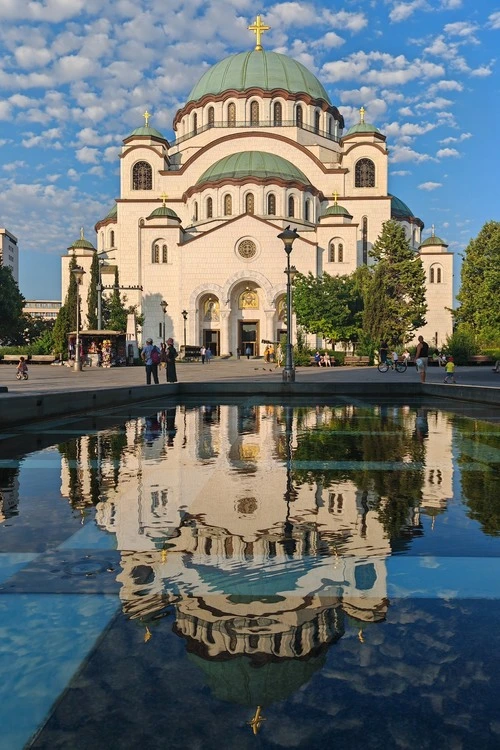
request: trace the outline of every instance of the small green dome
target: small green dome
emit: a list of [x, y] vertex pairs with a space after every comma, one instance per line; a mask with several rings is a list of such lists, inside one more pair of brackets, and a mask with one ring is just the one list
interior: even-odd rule
[[208, 95], [217, 95], [228, 90], [244, 91], [253, 88], [259, 88], [269, 91], [276, 89], [283, 89], [291, 93], [302, 93], [309, 94], [312, 98], [324, 100], [330, 105], [330, 99], [324, 88], [314, 75], [299, 62], [285, 55], [265, 50], [259, 51], [254, 50], [249, 52], [234, 54], [222, 60], [207, 70], [192, 90], [186, 102], [197, 101]]
[[115, 203], [113, 207], [108, 213], [105, 217], [104, 220], [110, 219], [117, 218], [117, 204]]
[[287, 181], [296, 181], [305, 185], [310, 185], [309, 180], [300, 169], [287, 160], [275, 154], [256, 151], [248, 151], [230, 155], [216, 162], [200, 176], [196, 184], [199, 186], [207, 182], [218, 181], [230, 179], [244, 179], [250, 177], [262, 179], [278, 178]]
[[340, 205], [336, 204], [327, 208], [321, 216], [344, 216], [349, 218], [353, 218], [346, 208]]
[[405, 203], [395, 196], [389, 194], [391, 201], [391, 218], [397, 219], [401, 219], [414, 218], [414, 215], [410, 209]]
[[76, 240], [73, 244], [69, 246], [68, 250], [78, 249], [82, 249], [94, 251], [96, 250], [92, 243], [84, 238], [83, 228], [81, 232], [80, 238]]
[[158, 138], [166, 142], [166, 139], [159, 131], [154, 128], [147, 126], [143, 126], [135, 129], [128, 137], [129, 138], [136, 136], [142, 136]]
[[146, 219], [161, 218], [172, 218], [181, 221], [175, 211], [168, 207], [164, 206], [160, 206], [152, 211], [150, 215]]
[[344, 134], [344, 138], [350, 135], [356, 134], [371, 133], [376, 133], [381, 134], [381, 132], [373, 125], [369, 123], [364, 122], [360, 122], [348, 129], [348, 131]]
[[446, 243], [440, 238], [438, 236], [432, 235], [422, 242], [419, 247], [437, 246], [441, 246], [448, 247], [448, 244]]

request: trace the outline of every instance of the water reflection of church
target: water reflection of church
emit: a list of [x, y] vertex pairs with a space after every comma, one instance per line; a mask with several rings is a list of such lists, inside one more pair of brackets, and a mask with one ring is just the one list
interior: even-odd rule
[[[391, 553], [391, 541], [381, 515], [381, 498], [334, 462], [326, 472], [312, 470], [304, 477], [295, 457], [302, 454], [304, 438], [330, 432], [334, 423], [340, 440], [339, 420], [356, 420], [355, 407], [309, 407], [297, 410], [279, 405], [176, 407], [126, 423], [119, 482], [112, 483], [112, 461], [102, 467], [100, 501], [97, 505], [97, 524], [115, 536], [121, 554], [120, 595], [124, 612], [144, 626], [146, 640], [155, 635], [153, 626], [174, 608], [176, 633], [184, 639], [190, 656], [202, 670], [217, 697], [251, 706], [265, 706], [296, 691], [322, 665], [328, 648], [349, 630], [364, 642], [368, 625], [383, 621], [388, 610], [386, 560]], [[430, 414], [432, 425], [425, 448], [430, 455], [442, 457], [439, 479], [432, 467], [419, 472], [419, 496], [428, 507], [443, 507], [451, 494], [450, 440], [442, 440], [447, 426], [444, 419]], [[392, 458], [396, 438], [402, 451], [419, 442], [414, 435], [415, 414], [401, 409], [390, 415], [387, 433]], [[86, 436], [80, 442], [80, 467], [86, 464]], [[69, 490], [69, 468], [63, 467], [63, 494]], [[408, 517], [408, 524], [420, 524], [417, 510]]]

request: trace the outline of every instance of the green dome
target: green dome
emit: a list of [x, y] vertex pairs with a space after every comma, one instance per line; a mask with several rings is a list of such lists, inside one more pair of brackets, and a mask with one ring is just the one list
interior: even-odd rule
[[154, 128], [147, 126], [143, 126], [135, 129], [128, 137], [129, 138], [136, 136], [142, 136], [158, 138], [164, 141], [167, 139], [163, 136], [160, 132]]
[[113, 207], [108, 213], [105, 217], [104, 220], [115, 218], [117, 218], [117, 204], [115, 203]]
[[309, 180], [300, 169], [287, 160], [277, 155], [258, 151], [248, 151], [230, 155], [214, 163], [210, 168], [205, 171], [197, 181], [198, 186], [208, 182], [232, 179], [244, 179], [250, 177], [262, 179], [278, 178], [288, 181], [296, 181], [305, 185], [310, 185]]
[[391, 201], [391, 218], [398, 219], [414, 218], [414, 215], [408, 206], [402, 201], [398, 198], [394, 196], [389, 194]]
[[322, 216], [344, 216], [352, 219], [352, 216], [345, 207], [337, 204], [329, 207], [325, 210]]
[[377, 133], [381, 134], [381, 132], [373, 125], [369, 123], [364, 122], [360, 122], [348, 129], [348, 131], [344, 134], [344, 138], [350, 135], [356, 134], [369, 133]]
[[300, 63], [290, 57], [275, 52], [254, 50], [250, 52], [240, 53], [227, 57], [207, 70], [192, 90], [186, 102], [197, 101], [208, 95], [217, 95], [228, 90], [244, 91], [253, 88], [259, 88], [268, 91], [276, 89], [283, 89], [291, 93], [303, 93], [308, 94], [314, 99], [321, 99], [330, 104], [330, 99], [324, 88], [314, 75]]
[[70, 245], [68, 249], [85, 249], [95, 251], [95, 248], [91, 242], [85, 239], [83, 235], [83, 230], [80, 237], [80, 238], [75, 241], [72, 245]]
[[177, 214], [170, 208], [165, 206], [161, 206], [153, 210], [151, 214], [147, 218], [148, 220], [154, 218], [160, 218], [164, 217], [169, 218], [180, 220]]
[[437, 236], [434, 235], [429, 237], [420, 244], [420, 247], [433, 246], [441, 246], [448, 247], [447, 243], [445, 243], [442, 239]]

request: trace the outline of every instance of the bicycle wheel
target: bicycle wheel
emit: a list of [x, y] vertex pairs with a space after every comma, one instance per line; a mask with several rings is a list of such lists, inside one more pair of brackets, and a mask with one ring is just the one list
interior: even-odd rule
[[387, 372], [389, 368], [389, 364], [386, 362], [382, 362], [380, 363], [379, 363], [377, 368], [379, 372], [383, 373]]
[[401, 373], [405, 372], [407, 369], [407, 363], [404, 361], [398, 361], [396, 364], [396, 370]]

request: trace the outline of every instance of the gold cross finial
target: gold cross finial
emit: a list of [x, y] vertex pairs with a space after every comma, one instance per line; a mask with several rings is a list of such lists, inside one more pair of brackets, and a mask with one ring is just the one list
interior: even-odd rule
[[145, 127], [149, 127], [149, 120], [151, 116], [149, 112], [146, 110], [143, 115], [145, 122]]
[[334, 203], [335, 207], [337, 204], [337, 202], [339, 194], [338, 193], [336, 189], [333, 193]]
[[167, 206], [166, 205], [166, 201], [168, 197], [168, 196], [164, 191], [161, 196], [160, 196], [163, 202], [163, 207]]
[[261, 42], [261, 37], [264, 32], [270, 30], [271, 27], [264, 24], [263, 25], [260, 14], [256, 16], [256, 20], [253, 24], [248, 27], [248, 29], [254, 32], [256, 36], [256, 42], [255, 51], [262, 51], [263, 49]]
[[251, 726], [253, 732], [256, 736], [261, 727], [261, 725], [266, 719], [261, 716], [262, 707], [258, 705], [254, 716], [250, 722], [247, 723]]
[[84, 227], [81, 227], [80, 232], [80, 239], [83, 240], [84, 238]]
[[362, 106], [359, 111], [360, 115], [360, 123], [364, 123], [365, 110], [363, 106]]

